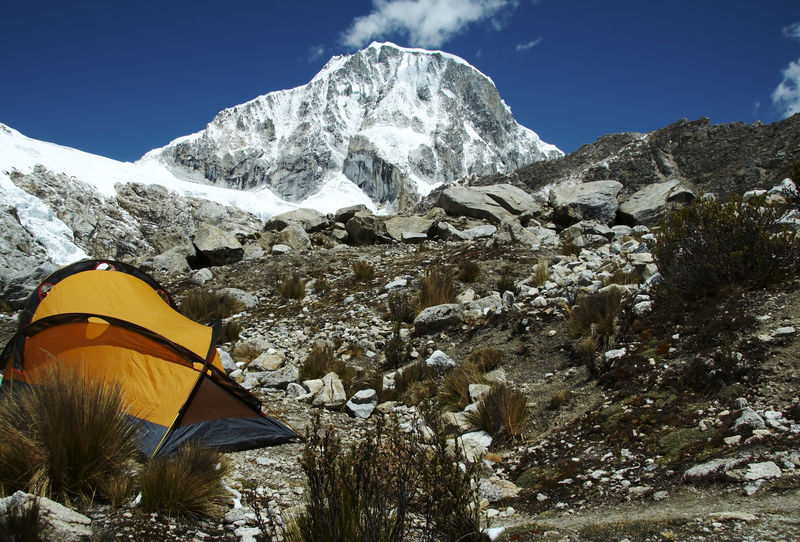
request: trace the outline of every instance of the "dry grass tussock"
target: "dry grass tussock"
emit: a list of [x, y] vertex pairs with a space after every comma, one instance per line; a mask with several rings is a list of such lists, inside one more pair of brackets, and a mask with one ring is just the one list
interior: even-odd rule
[[141, 507], [146, 512], [162, 512], [172, 516], [179, 516], [194, 519], [201, 517], [220, 517], [227, 508], [230, 501], [230, 496], [222, 482], [229, 469], [229, 465], [224, 455], [217, 450], [203, 447], [194, 443], [188, 443], [181, 446], [176, 454], [150, 459], [142, 468], [138, 478], [142, 496]]
[[595, 352], [609, 349], [612, 345], [618, 330], [617, 323], [621, 300], [621, 293], [615, 289], [584, 296], [580, 299], [575, 307], [569, 310], [569, 326], [570, 334], [574, 342], [574, 349], [579, 358], [586, 362], [592, 372], [596, 372], [594, 361]]
[[227, 318], [242, 311], [244, 307], [240, 301], [231, 295], [201, 290], [193, 290], [188, 293], [185, 299], [181, 304], [181, 312], [186, 316], [194, 321], [208, 325], [217, 320]]
[[17, 389], [0, 397], [0, 488], [7, 494], [19, 490], [59, 499], [75, 496], [90, 497], [107, 497], [109, 483], [138, 455], [138, 428], [127, 415], [126, 403], [120, 388], [111, 381], [98, 379], [54, 364], [53, 367], [42, 370], [37, 385]]
[[430, 270], [423, 279], [418, 294], [418, 303], [420, 309], [437, 305], [455, 302], [456, 296], [456, 292], [451, 273], [444, 268], [437, 266]]
[[293, 275], [284, 281], [279, 288], [279, 292], [282, 297], [287, 299], [302, 300], [306, 295], [306, 289], [304, 281], [297, 275]]
[[527, 405], [527, 399], [524, 393], [503, 383], [494, 384], [489, 392], [478, 405], [475, 411], [468, 413], [468, 421], [477, 429], [485, 430], [492, 435], [494, 443], [501, 444], [521, 437], [528, 419], [529, 413]]

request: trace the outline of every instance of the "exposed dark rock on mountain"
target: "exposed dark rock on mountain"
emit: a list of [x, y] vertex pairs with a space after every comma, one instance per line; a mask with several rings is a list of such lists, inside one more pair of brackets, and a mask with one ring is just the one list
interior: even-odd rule
[[800, 159], [800, 114], [781, 121], [767, 125], [757, 122], [753, 124], [736, 123], [712, 125], [708, 118], [691, 121], [685, 119], [648, 134], [622, 133], [603, 136], [593, 143], [582, 146], [575, 152], [556, 160], [536, 163], [523, 167], [511, 174], [498, 174], [479, 179], [473, 184], [492, 184], [508, 182], [534, 191], [570, 179], [585, 181], [612, 179], [623, 183], [622, 198], [626, 198], [645, 185], [679, 179], [697, 194], [711, 192], [722, 197], [743, 192], [753, 188], [769, 188], [788, 176], [792, 164]]

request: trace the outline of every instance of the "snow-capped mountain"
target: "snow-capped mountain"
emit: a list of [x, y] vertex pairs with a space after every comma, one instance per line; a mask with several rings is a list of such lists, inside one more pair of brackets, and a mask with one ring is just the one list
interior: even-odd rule
[[510, 171], [533, 162], [564, 155], [558, 148], [541, 141], [537, 134], [517, 123], [490, 79], [460, 58], [443, 52], [402, 48], [390, 43], [375, 43], [353, 55], [333, 57], [308, 84], [288, 90], [273, 92], [220, 112], [203, 131], [178, 139], [145, 155], [141, 162], [164, 164], [176, 177], [241, 189], [269, 188], [278, 197], [313, 208], [333, 191], [355, 184], [376, 204], [410, 203], [439, 184], [470, 176]]

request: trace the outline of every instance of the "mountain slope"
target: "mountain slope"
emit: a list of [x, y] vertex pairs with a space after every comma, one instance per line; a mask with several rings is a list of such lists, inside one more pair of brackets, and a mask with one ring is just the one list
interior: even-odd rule
[[708, 117], [689, 122], [685, 119], [650, 133], [620, 133], [603, 136], [593, 143], [581, 146], [577, 151], [559, 159], [531, 164], [508, 175], [492, 175], [477, 180], [474, 184], [514, 183], [528, 190], [535, 191], [560, 182], [590, 181], [606, 179], [616, 180], [623, 184], [623, 196], [628, 195], [648, 184], [676, 179], [692, 187], [696, 193], [712, 192], [722, 197], [743, 192], [756, 187], [769, 188], [789, 176], [792, 164], [800, 160], [800, 114], [768, 125], [757, 122], [752, 124], [736, 123], [712, 125]]
[[534, 132], [517, 124], [491, 80], [463, 60], [447, 53], [401, 48], [389, 43], [375, 43], [353, 55], [334, 57], [307, 85], [268, 94], [219, 113], [203, 131], [175, 140], [167, 146], [147, 153], [141, 162], [159, 162], [179, 177], [242, 189], [267, 187], [283, 199], [299, 203], [329, 184], [346, 179], [358, 185], [376, 204], [413, 201], [440, 183], [454, 181], [464, 177], [511, 171], [529, 163], [563, 155], [556, 147], [542, 142]]

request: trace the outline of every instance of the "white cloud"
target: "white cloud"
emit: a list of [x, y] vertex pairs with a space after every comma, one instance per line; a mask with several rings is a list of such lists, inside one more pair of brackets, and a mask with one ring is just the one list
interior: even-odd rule
[[409, 45], [425, 48], [439, 47], [456, 35], [464, 31], [469, 24], [488, 19], [496, 28], [501, 22], [501, 10], [517, 8], [518, 0], [373, 0], [373, 11], [369, 14], [355, 19], [348, 30], [343, 33], [342, 41], [345, 45], [356, 48], [364, 45], [374, 39], [394, 34], [408, 35]]
[[800, 22], [796, 22], [782, 29], [782, 31], [784, 36], [791, 39], [795, 39], [800, 40]]
[[516, 49], [518, 51], [523, 51], [531, 49], [539, 45], [542, 41], [541, 37], [529, 42], [522, 44], [524, 43], [517, 44]]
[[325, 51], [324, 47], [320, 45], [316, 45], [318, 46], [313, 46], [309, 48], [309, 62], [312, 62], [318, 59], [324, 55]]
[[788, 117], [800, 112], [800, 59], [796, 62], [790, 62], [788, 66], [783, 70], [783, 80], [773, 92], [771, 97], [774, 106], [780, 110], [784, 117]]

